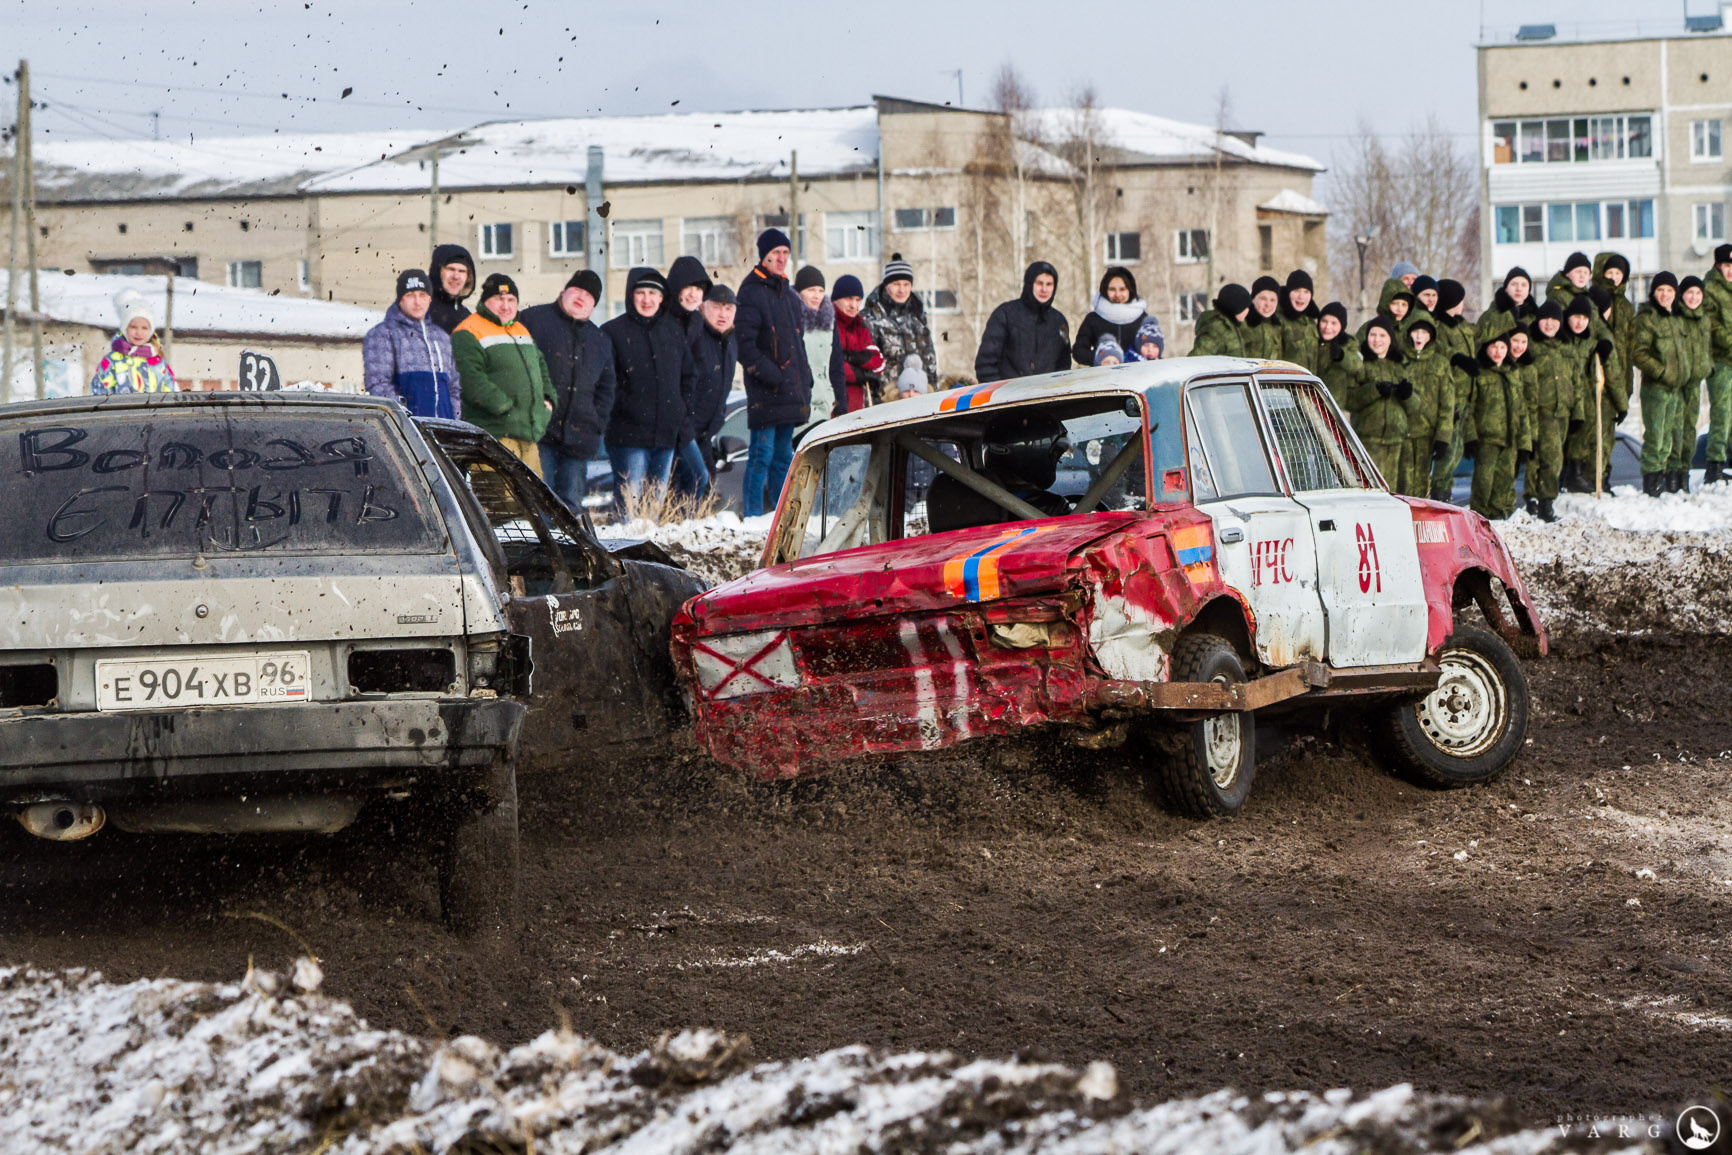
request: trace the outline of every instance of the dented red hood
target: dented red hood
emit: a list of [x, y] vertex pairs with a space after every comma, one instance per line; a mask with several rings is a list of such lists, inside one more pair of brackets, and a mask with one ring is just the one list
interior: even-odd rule
[[1069, 557], [1077, 550], [1144, 518], [1146, 514], [1123, 512], [995, 525], [882, 543], [759, 570], [693, 599], [685, 608], [702, 634], [710, 634], [810, 624], [890, 613], [924, 611], [1055, 591], [1065, 584]]

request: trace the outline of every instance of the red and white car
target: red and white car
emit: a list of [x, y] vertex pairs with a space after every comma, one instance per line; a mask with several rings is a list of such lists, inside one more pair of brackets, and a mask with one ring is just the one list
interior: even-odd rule
[[1361, 704], [1395, 768], [1433, 786], [1481, 782], [1506, 768], [1522, 747], [1529, 714], [1528, 686], [1512, 646], [1543, 655], [1546, 635], [1507, 549], [1484, 518], [1453, 506], [1391, 495], [1323, 384], [1292, 364], [1210, 357], [1084, 369], [910, 398], [830, 420], [806, 438], [784, 490], [760, 570], [689, 600], [673, 624], [673, 658], [693, 698], [697, 740], [718, 759], [773, 779], [830, 770], [849, 758], [903, 755], [1044, 726], [1093, 749], [1128, 745], [1180, 811], [1198, 816], [1231, 815], [1245, 803], [1256, 765], [1253, 714]]

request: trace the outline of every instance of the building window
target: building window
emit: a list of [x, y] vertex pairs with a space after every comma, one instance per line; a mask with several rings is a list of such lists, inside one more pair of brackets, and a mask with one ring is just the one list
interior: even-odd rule
[[688, 218], [682, 222], [682, 252], [699, 258], [705, 265], [710, 267], [729, 266], [739, 263], [736, 225], [733, 217], [714, 217]]
[[1652, 156], [1651, 115], [1617, 115], [1492, 122], [1492, 159], [1494, 164], [1521, 163], [1565, 163], [1648, 158]]
[[199, 266], [198, 257], [185, 257], [177, 259], [177, 275], [184, 278], [197, 279]]
[[1604, 239], [1630, 239], [1651, 238], [1654, 234], [1654, 212], [1652, 199], [1634, 201], [1588, 202], [1541, 205], [1502, 205], [1494, 207], [1494, 243], [1500, 245], [1549, 241], [1570, 243], [1595, 242]]
[[878, 214], [874, 211], [854, 211], [850, 212], [827, 212], [824, 217], [827, 258], [832, 261], [876, 261], [880, 255]]
[[956, 209], [952, 207], [938, 207], [934, 208], [901, 208], [893, 210], [893, 228], [899, 232], [955, 229], [956, 225]]
[[479, 254], [482, 259], [508, 259], [514, 256], [514, 225], [507, 223], [482, 224], [479, 228]]
[[310, 270], [310, 262], [306, 259], [300, 259], [297, 263], [297, 287], [300, 292], [307, 293], [311, 291]]
[[952, 290], [942, 289], [934, 290], [915, 290], [927, 313], [959, 313], [957, 294]]
[[262, 287], [262, 261], [232, 261], [228, 263], [227, 282], [230, 287], [257, 288]]
[[1720, 202], [1695, 204], [1693, 211], [1694, 217], [1694, 238], [1699, 241], [1723, 241], [1725, 237], [1725, 204]]
[[623, 269], [639, 266], [661, 267], [663, 260], [663, 222], [659, 219], [619, 220], [612, 224], [611, 267]]
[[1654, 202], [1650, 199], [1621, 202], [1607, 202], [1604, 207], [1605, 215], [1605, 235], [1607, 239], [1633, 239], [1652, 238], [1654, 234]]
[[1105, 257], [1107, 261], [1123, 264], [1137, 263], [1140, 259], [1140, 231], [1122, 231], [1105, 234]]
[[1691, 159], [1696, 162], [1717, 161], [1723, 159], [1721, 119], [1694, 120], [1691, 124]]
[[1260, 269], [1264, 271], [1271, 271], [1274, 267], [1273, 240], [1273, 228], [1269, 225], [1262, 225], [1258, 227], [1259, 239], [1259, 251]]
[[1207, 260], [1209, 253], [1209, 235], [1207, 229], [1182, 229], [1175, 232], [1175, 260], [1179, 263], [1193, 263]]
[[1180, 324], [1193, 324], [1209, 307], [1209, 300], [1207, 292], [1201, 291], [1179, 293], [1176, 302], [1175, 314]]
[[549, 226], [549, 253], [551, 257], [562, 258], [582, 257], [585, 253], [587, 242], [587, 231], [586, 222], [581, 220], [553, 221]]

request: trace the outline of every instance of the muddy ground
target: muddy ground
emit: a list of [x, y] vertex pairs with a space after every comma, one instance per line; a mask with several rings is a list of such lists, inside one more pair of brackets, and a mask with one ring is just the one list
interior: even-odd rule
[[1571, 1115], [1649, 1115], [1701, 1097], [1726, 1079], [1732, 1046], [1732, 721], [1727, 708], [1732, 639], [1661, 635], [1613, 642], [1566, 641], [1550, 659], [1527, 663], [1537, 703], [1529, 750], [1499, 783], [1452, 793], [1418, 790], [1381, 772], [1349, 723], [1330, 736], [1291, 735], [1263, 764], [1246, 814], [1208, 825], [1165, 815], [1123, 766], [1018, 766], [1009, 754], [908, 764], [791, 787], [754, 787], [693, 760], [610, 774], [584, 770], [524, 782], [527, 928], [519, 957], [494, 966], [440, 929], [432, 875], [359, 838], [280, 846], [102, 836], [83, 846], [32, 844], [11, 825], [1, 835], [0, 962], [98, 968], [111, 978], [235, 979], [254, 957], [281, 966], [302, 938], [324, 959], [327, 989], [378, 1025], [520, 1042], [559, 1022], [628, 1052], [668, 1030], [698, 1024], [751, 1034], [756, 1058], [796, 1057], [847, 1043], [1115, 1063], [1126, 1091], [1146, 1102], [1219, 1089], [1372, 1089], [1409, 1079], [1422, 1090], [1505, 1097], [1528, 1125]]

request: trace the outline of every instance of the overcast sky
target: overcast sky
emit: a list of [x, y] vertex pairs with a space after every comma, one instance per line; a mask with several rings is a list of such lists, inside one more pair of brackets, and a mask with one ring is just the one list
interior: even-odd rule
[[[1475, 116], [1475, 58], [1482, 9], [1487, 30], [1506, 35], [1517, 23], [1556, 22], [1563, 33], [1679, 29], [1684, 5], [1674, 0], [1442, 0], [1433, 3], [1150, 0], [993, 0], [787, 4], [530, 1], [474, 3], [364, 0], [245, 3], [228, 0], [0, 0], [0, 51], [30, 59], [38, 98], [49, 103], [37, 126], [48, 138], [149, 137], [155, 110], [164, 136], [401, 127], [454, 128], [493, 118], [691, 110], [840, 106], [883, 94], [940, 102], [962, 99], [981, 105], [1002, 62], [1014, 62], [1044, 101], [1059, 102], [1091, 83], [1104, 103], [1211, 124], [1222, 89], [1228, 91], [1234, 127], [1268, 132], [1267, 142], [1328, 160], [1361, 119], [1381, 133], [1399, 133], [1434, 112], [1452, 132], [1471, 134]], [[1716, 0], [1690, 0], [1693, 15], [1716, 11]]]

